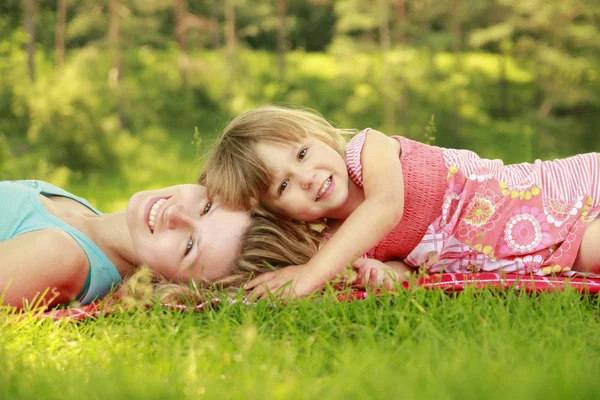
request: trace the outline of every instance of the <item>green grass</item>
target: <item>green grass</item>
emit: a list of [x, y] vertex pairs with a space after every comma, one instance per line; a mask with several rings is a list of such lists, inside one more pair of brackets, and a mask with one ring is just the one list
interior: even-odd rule
[[342, 303], [330, 298], [300, 301], [275, 307], [265, 302], [249, 307], [242, 304], [227, 304], [216, 310], [188, 313], [152, 309], [118, 313], [78, 323], [60, 323], [28, 317], [18, 321], [5, 317], [0, 340], [0, 399], [78, 399], [131, 398], [135, 399], [320, 398], [434, 398], [438, 399], [461, 398], [597, 398], [597, 375], [600, 364], [600, 346], [597, 298], [570, 292], [531, 296], [517, 292], [471, 291], [455, 296], [435, 291], [416, 290], [382, 298]]

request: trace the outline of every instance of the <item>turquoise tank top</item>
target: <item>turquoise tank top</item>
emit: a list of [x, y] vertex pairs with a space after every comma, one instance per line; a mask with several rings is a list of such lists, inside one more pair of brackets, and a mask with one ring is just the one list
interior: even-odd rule
[[56, 217], [46, 209], [39, 198], [39, 194], [46, 196], [63, 196], [74, 200], [82, 204], [98, 215], [103, 214], [89, 204], [89, 202], [47, 182], [27, 180], [29, 181], [0, 181], [0, 243], [25, 233], [50, 228], [59, 229], [67, 233], [76, 240], [87, 256], [89, 263], [89, 271], [86, 283], [76, 299], [84, 305], [103, 297], [111, 290], [113, 286], [121, 282], [121, 277], [116, 267], [97, 245], [81, 232]]

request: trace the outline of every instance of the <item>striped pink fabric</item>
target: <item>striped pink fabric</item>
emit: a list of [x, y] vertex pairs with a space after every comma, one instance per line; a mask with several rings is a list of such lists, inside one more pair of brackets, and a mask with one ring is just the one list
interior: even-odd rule
[[501, 271], [512, 273], [531, 273], [537, 275], [558, 275], [571, 276], [575, 274], [571, 269], [577, 255], [585, 229], [600, 213], [600, 171], [598, 155], [593, 153], [552, 161], [542, 161], [504, 166], [501, 161], [480, 159], [475, 153], [463, 150], [444, 150], [444, 159], [448, 169], [447, 186], [441, 216], [429, 226], [422, 240], [405, 261], [414, 266], [425, 266], [429, 272], [441, 272], [460, 273], [468, 272]]

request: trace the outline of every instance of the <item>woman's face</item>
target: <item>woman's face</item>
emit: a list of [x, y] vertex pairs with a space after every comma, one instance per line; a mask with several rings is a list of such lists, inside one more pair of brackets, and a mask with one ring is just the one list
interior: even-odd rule
[[233, 211], [220, 207], [218, 202], [212, 203], [208, 200], [206, 188], [195, 184], [173, 186], [159, 190], [139, 192], [133, 195], [128, 203], [126, 211], [127, 224], [132, 238], [135, 254], [140, 264], [145, 264], [153, 271], [174, 282], [189, 283], [190, 279], [197, 280], [201, 278], [214, 281], [231, 273], [233, 264], [239, 252], [240, 239], [251, 218], [244, 211]]

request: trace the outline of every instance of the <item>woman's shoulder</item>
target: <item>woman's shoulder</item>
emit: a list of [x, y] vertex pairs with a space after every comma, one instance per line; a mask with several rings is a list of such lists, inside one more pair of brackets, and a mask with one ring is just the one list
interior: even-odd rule
[[4, 289], [9, 289], [9, 303], [20, 304], [20, 299], [31, 297], [47, 288], [53, 288], [60, 296], [54, 300], [61, 302], [69, 300], [77, 295], [86, 281], [89, 269], [88, 258], [81, 248], [67, 233], [57, 229], [44, 229], [26, 233], [0, 243], [0, 269], [1, 273], [0, 286]]
[[30, 251], [41, 263], [52, 263], [63, 272], [76, 272], [81, 268], [88, 268], [88, 258], [84, 251], [74, 238], [66, 232], [60, 229], [54, 228], [48, 228], [30, 232], [17, 236], [11, 240], [20, 238], [22, 242], [20, 246], [27, 247], [31, 244]]

